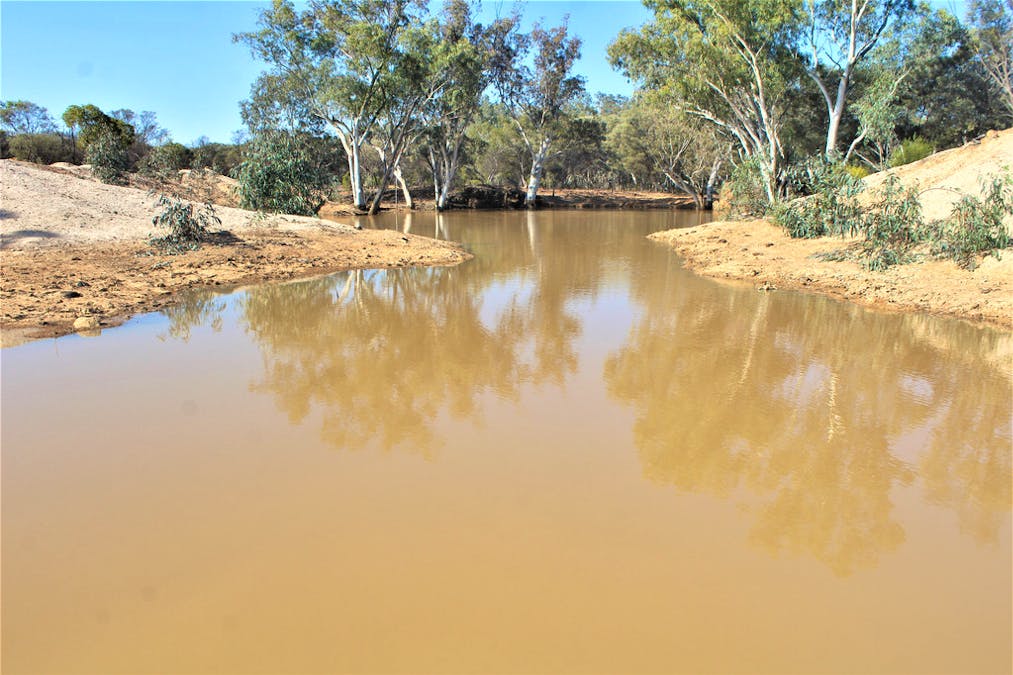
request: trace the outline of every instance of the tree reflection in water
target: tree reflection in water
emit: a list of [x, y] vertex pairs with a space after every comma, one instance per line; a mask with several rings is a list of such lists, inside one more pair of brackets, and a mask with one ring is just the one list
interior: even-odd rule
[[[1010, 370], [994, 369], [986, 359], [966, 356], [969, 343], [1004, 362], [1009, 346], [1000, 335], [955, 322], [944, 322], [951, 332], [943, 342], [923, 339], [912, 324], [918, 317], [883, 317], [852, 306], [791, 294], [768, 295], [694, 283], [691, 290], [672, 280], [634, 290], [647, 309], [624, 347], [609, 357], [603, 370], [611, 396], [636, 408], [635, 440], [647, 478], [682, 490], [725, 496], [745, 490], [755, 518], [751, 539], [774, 552], [783, 550], [811, 554], [841, 575], [876, 565], [881, 555], [897, 548], [906, 537], [892, 510], [891, 491], [919, 480], [931, 499], [955, 509], [964, 528], [981, 541], [994, 541], [1010, 509]], [[954, 359], [947, 345], [965, 354]], [[930, 438], [928, 450], [920, 445], [919, 438]], [[983, 336], [994, 344], [980, 345]]]
[[[644, 229], [630, 226], [620, 214], [599, 214], [583, 223], [570, 214], [487, 214], [478, 233], [463, 219], [447, 222], [404, 218], [401, 229], [447, 232], [482, 246], [475, 259], [456, 268], [353, 272], [297, 283], [256, 287], [239, 298], [242, 320], [263, 354], [264, 374], [252, 389], [270, 394], [293, 423], [319, 415], [322, 439], [340, 449], [393, 448], [430, 456], [442, 445], [440, 417], [480, 420], [483, 395], [518, 400], [525, 385], [563, 387], [581, 365], [577, 342], [584, 329], [578, 302], [595, 298], [608, 281], [630, 287], [631, 303], [641, 306], [625, 345], [606, 359], [603, 378], [610, 396], [636, 410], [633, 436], [645, 477], [684, 491], [745, 499], [752, 521], [751, 540], [768, 550], [812, 555], [841, 575], [872, 566], [905, 541], [905, 529], [893, 505], [898, 487], [922, 491], [928, 501], [952, 510], [963, 530], [984, 545], [996, 542], [1011, 508], [1010, 336], [956, 322], [916, 316], [883, 316], [849, 305], [786, 292], [770, 295], [724, 287], [682, 273], [666, 252], [643, 242]], [[168, 311], [171, 335], [186, 338], [192, 325], [220, 322], [221, 306], [208, 294]]]
[[263, 350], [265, 374], [254, 390], [271, 393], [293, 423], [302, 421], [316, 404], [323, 413], [322, 438], [339, 448], [357, 449], [375, 443], [386, 450], [402, 445], [428, 456], [438, 444], [431, 425], [442, 410], [459, 419], [475, 416], [477, 395], [490, 390], [502, 397], [516, 397], [518, 383], [526, 373], [516, 354], [524, 333], [520, 314], [509, 304], [489, 327], [481, 319], [481, 298], [455, 283], [456, 269], [412, 269], [393, 272], [355, 271], [301, 283], [256, 287], [241, 301], [247, 327]]
[[226, 306], [219, 293], [209, 289], [197, 289], [180, 295], [178, 303], [160, 311], [169, 321], [166, 335], [162, 336], [163, 339], [167, 337], [186, 342], [190, 340], [193, 328], [206, 326], [217, 332], [221, 330], [223, 323], [222, 315]]

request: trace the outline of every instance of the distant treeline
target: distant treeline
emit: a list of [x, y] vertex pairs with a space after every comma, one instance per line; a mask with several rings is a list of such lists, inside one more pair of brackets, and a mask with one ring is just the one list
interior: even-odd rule
[[234, 37], [268, 65], [240, 109], [247, 128], [229, 144], [198, 142], [188, 147], [171, 141], [152, 112], [103, 111], [91, 105], [71, 105], [57, 123], [47, 110], [25, 100], [0, 103], [1, 155], [39, 163], [69, 162], [111, 166], [110, 177], [126, 171], [163, 171], [206, 168], [239, 178], [245, 205], [270, 210], [313, 211], [325, 197], [348, 196], [362, 209], [374, 208], [390, 183], [429, 189], [441, 208], [456, 185], [483, 183], [524, 187], [532, 201], [540, 187], [667, 190], [689, 194], [704, 208], [728, 178], [741, 200], [766, 206], [805, 190], [805, 174], [813, 159], [841, 164], [858, 174], [909, 161], [1013, 123], [1010, 57], [1013, 43], [1013, 0], [971, 0], [965, 20], [908, 0], [880, 0], [857, 4], [820, 0], [665, 0], [651, 3], [654, 19], [638, 29], [623, 31], [608, 50], [613, 65], [639, 85], [633, 97], [590, 95], [573, 71], [581, 41], [563, 25], [522, 32], [517, 13], [484, 26], [473, 20], [474, 6], [467, 0], [450, 0], [437, 15], [408, 0], [325, 0], [301, 10], [282, 0], [262, 13], [257, 30]]

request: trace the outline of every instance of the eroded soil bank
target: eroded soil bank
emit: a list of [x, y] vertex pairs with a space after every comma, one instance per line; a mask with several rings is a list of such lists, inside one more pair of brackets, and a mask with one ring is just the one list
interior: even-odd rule
[[[1002, 259], [986, 256], [974, 271], [966, 270], [949, 261], [934, 260], [895, 266], [883, 272], [873, 272], [852, 261], [835, 262], [819, 260], [814, 256], [854, 246], [856, 242], [832, 238], [811, 240], [791, 239], [782, 229], [767, 222], [754, 220], [722, 222], [652, 235], [653, 239], [670, 244], [681, 254], [687, 267], [707, 276], [748, 281], [760, 288], [794, 289], [819, 292], [868, 306], [953, 316], [1009, 329], [1013, 326], [1013, 250], [1001, 251]], [[941, 152], [904, 166], [867, 176], [864, 198], [872, 201], [887, 178], [895, 175], [905, 187], [917, 187], [925, 220], [944, 219], [962, 194], [981, 194], [983, 183], [1013, 167], [1013, 129], [989, 132], [984, 138], [961, 147]], [[1013, 232], [1013, 217], [1007, 217], [1006, 224]]]
[[0, 329], [3, 347], [36, 338], [72, 333], [75, 321], [92, 330], [120, 324], [133, 314], [156, 310], [173, 303], [179, 292], [206, 286], [226, 286], [327, 274], [346, 269], [456, 264], [471, 257], [460, 246], [427, 238], [386, 231], [357, 230], [349, 225], [295, 216], [261, 217], [254, 213], [226, 207], [218, 208], [223, 230], [199, 250], [179, 255], [165, 255], [152, 248], [147, 239], [153, 232], [154, 198], [142, 189], [106, 185], [65, 173], [44, 170], [30, 165], [7, 160], [0, 162], [1, 205], [0, 210]]
[[962, 269], [952, 262], [935, 260], [894, 266], [883, 272], [869, 271], [857, 263], [848, 261], [833, 262], [816, 259], [815, 255], [844, 248], [850, 244], [839, 239], [827, 238], [812, 240], [792, 239], [780, 228], [765, 220], [722, 222], [653, 234], [651, 238], [671, 245], [682, 257], [687, 267], [703, 275], [721, 279], [744, 280], [763, 290], [799, 290], [819, 292], [868, 306], [894, 310], [914, 311], [958, 317], [1007, 329], [1013, 328], [1013, 260], [1008, 251], [1001, 260], [989, 256], [973, 271]]

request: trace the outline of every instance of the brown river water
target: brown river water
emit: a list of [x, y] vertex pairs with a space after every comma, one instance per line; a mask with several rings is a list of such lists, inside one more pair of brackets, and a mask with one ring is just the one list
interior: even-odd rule
[[248, 288], [229, 295], [197, 294], [165, 314], [145, 315], [95, 338], [72, 336], [2, 350], [2, 664], [4, 673], [1005, 673], [1011, 671], [1011, 335], [952, 320], [876, 312], [810, 295], [718, 283], [686, 272], [668, 249], [643, 238], [650, 232], [696, 222], [693, 212], [567, 212], [388, 216], [385, 224], [463, 242], [477, 257], [455, 268], [352, 272], [301, 282]]

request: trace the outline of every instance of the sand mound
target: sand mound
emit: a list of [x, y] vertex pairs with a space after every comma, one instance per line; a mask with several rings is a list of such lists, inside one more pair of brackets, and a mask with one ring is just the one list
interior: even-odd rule
[[[158, 211], [155, 207], [155, 196], [143, 189], [110, 185], [91, 180], [82, 180], [85, 167], [72, 167], [77, 171], [55, 167], [57, 171], [14, 160], [0, 160], [0, 248], [23, 248], [43, 245], [141, 241], [156, 233], [151, 219]], [[266, 227], [295, 230], [329, 228], [345, 228], [351, 231], [351, 227], [300, 216], [265, 215], [220, 205], [215, 211], [222, 221], [221, 228], [233, 232]], [[229, 189], [228, 178], [218, 177], [215, 189]]]
[[[1000, 260], [989, 255], [973, 270], [962, 269], [949, 260], [931, 260], [896, 266], [880, 272], [871, 271], [850, 260], [835, 262], [818, 259], [816, 255], [838, 250], [849, 244], [838, 238], [791, 239], [783, 229], [765, 221], [717, 222], [707, 225], [659, 233], [650, 236], [675, 248], [687, 267], [709, 277], [749, 281], [762, 290], [791, 289], [817, 292], [879, 308], [950, 315], [1009, 329], [1013, 326], [1013, 251], [1004, 251]], [[1007, 166], [1013, 171], [1013, 129], [988, 134], [981, 141], [939, 153], [904, 166], [867, 177], [868, 194], [875, 191], [891, 174], [899, 177], [903, 185], [919, 187], [925, 220], [946, 218], [962, 194], [981, 194], [982, 180], [1001, 172]], [[1013, 227], [1013, 219], [1007, 218], [1007, 226]]]
[[[876, 192], [890, 176], [897, 176], [904, 186], [917, 186], [920, 191], [924, 218], [930, 221], [947, 217], [953, 206], [963, 194], [981, 195], [983, 182], [1007, 169], [1013, 173], [1013, 128], [1001, 132], [991, 131], [981, 140], [956, 148], [936, 153], [924, 159], [896, 168], [870, 175], [864, 179], [868, 193]], [[1008, 228], [1013, 228], [1013, 216], [1006, 220]]]

